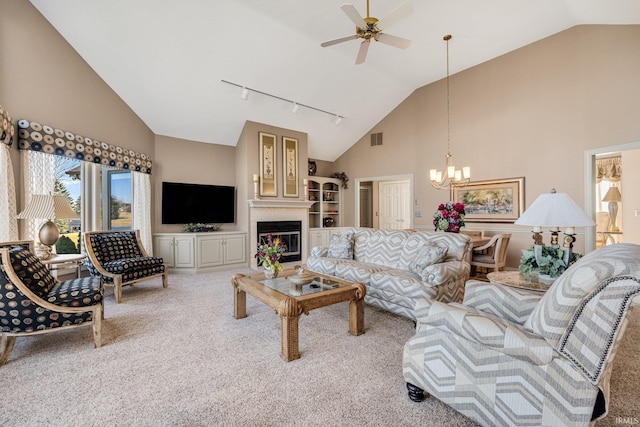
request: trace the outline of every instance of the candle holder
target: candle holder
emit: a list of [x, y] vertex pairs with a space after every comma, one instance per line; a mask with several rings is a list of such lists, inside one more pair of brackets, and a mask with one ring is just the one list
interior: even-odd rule
[[255, 174], [253, 175], [254, 193], [254, 199], [258, 199], [258, 189], [259, 179], [259, 175]]

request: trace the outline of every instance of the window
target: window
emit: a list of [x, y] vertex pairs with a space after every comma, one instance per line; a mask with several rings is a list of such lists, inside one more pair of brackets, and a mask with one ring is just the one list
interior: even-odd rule
[[[81, 198], [80, 160], [73, 158], [54, 156], [55, 160], [55, 168], [56, 170], [54, 188], [54, 194], [66, 196], [67, 200], [74, 211], [80, 216]], [[81, 246], [80, 241], [81, 219], [56, 219], [55, 222], [60, 232], [60, 237], [56, 245], [56, 253], [60, 254], [79, 253]]]
[[104, 230], [130, 230], [132, 227], [132, 187], [131, 172], [127, 170], [115, 169], [103, 167], [102, 191], [103, 197], [102, 209], [103, 227]]

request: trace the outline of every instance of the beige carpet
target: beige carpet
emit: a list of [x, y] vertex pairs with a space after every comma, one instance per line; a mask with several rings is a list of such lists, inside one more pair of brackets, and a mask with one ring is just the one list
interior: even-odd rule
[[[301, 359], [287, 363], [280, 359], [280, 320], [271, 310], [248, 295], [247, 300], [248, 317], [239, 321], [232, 317], [231, 271], [198, 275], [171, 275], [169, 288], [163, 289], [159, 280], [145, 282], [123, 291], [123, 303], [116, 306], [111, 289], [107, 291], [103, 348], [94, 349], [90, 327], [19, 339], [8, 363], [0, 369], [0, 426], [201, 426], [224, 425], [260, 426], [285, 425], [458, 426], [474, 424], [434, 398], [415, 404], [407, 399], [401, 366], [402, 346], [414, 332], [413, 322], [369, 306], [365, 307], [366, 334], [356, 337], [348, 334], [348, 304], [344, 303], [313, 311], [300, 320], [300, 343]], [[638, 316], [634, 316], [614, 370], [612, 384], [613, 407], [605, 425], [616, 425], [616, 417], [640, 418], [637, 350], [640, 337]]]

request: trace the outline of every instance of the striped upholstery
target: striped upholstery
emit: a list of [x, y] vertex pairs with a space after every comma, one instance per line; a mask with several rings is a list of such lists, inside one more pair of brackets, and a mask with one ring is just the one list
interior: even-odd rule
[[406, 381], [431, 394], [482, 425], [497, 426], [542, 425], [546, 426], [585, 425], [606, 415], [609, 396], [609, 378], [616, 349], [626, 327], [629, 308], [640, 301], [640, 245], [618, 244], [604, 247], [585, 256], [564, 273], [543, 297], [525, 291], [474, 281], [468, 281], [463, 304], [443, 304], [431, 299], [416, 300], [415, 313], [417, 320], [416, 334], [404, 345], [403, 372]]
[[[367, 288], [365, 302], [411, 319], [416, 319], [413, 313], [416, 298], [432, 298], [443, 302], [462, 301], [464, 281], [469, 277], [469, 266], [466, 260], [471, 247], [468, 236], [452, 233], [414, 232], [402, 230], [380, 230], [349, 228], [344, 233], [354, 233], [353, 246], [353, 260], [348, 260], [328, 257], [326, 248], [316, 247], [311, 249], [311, 254], [307, 261], [307, 268], [313, 271], [338, 277], [351, 281], [364, 283]], [[411, 271], [410, 267], [426, 244], [435, 243], [447, 248], [447, 255], [442, 262], [427, 266], [420, 274]]]

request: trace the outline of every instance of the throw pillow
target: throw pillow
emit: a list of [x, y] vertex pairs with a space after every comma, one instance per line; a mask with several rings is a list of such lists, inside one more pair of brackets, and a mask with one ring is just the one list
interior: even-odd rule
[[340, 235], [334, 234], [331, 235], [327, 256], [331, 258], [352, 259], [353, 257], [353, 239], [354, 233], [346, 232]]
[[416, 274], [421, 275], [424, 269], [428, 266], [442, 261], [446, 256], [448, 248], [444, 246], [434, 243], [430, 243], [424, 245], [418, 250], [414, 259], [410, 262], [409, 267], [410, 271]]

